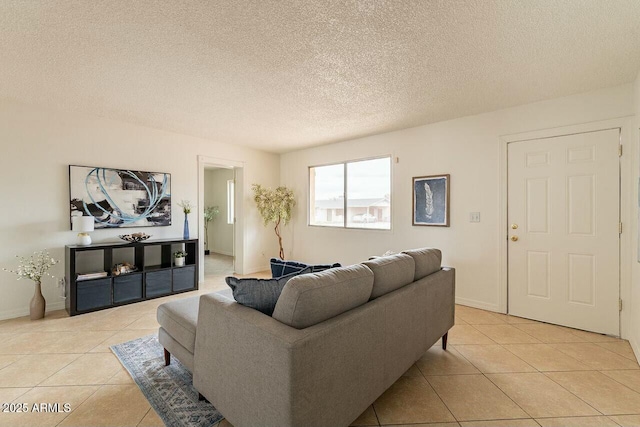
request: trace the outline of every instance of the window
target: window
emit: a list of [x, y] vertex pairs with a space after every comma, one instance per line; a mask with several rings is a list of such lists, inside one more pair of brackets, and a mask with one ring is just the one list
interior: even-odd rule
[[227, 224], [233, 224], [235, 215], [234, 208], [234, 180], [228, 180], [227, 183]]
[[333, 227], [380, 229], [391, 229], [391, 202], [390, 198], [391, 182], [391, 157], [385, 157], [367, 160], [360, 160], [324, 166], [309, 167], [309, 174], [310, 190], [309, 221], [310, 225]]

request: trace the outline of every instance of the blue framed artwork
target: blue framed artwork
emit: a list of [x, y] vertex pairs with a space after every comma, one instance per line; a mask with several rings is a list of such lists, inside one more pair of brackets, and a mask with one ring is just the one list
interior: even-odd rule
[[449, 194], [450, 174], [438, 175], [416, 177], [413, 178], [413, 226], [449, 226]]
[[171, 226], [171, 175], [167, 173], [152, 172], [96, 167], [92, 167], [69, 165], [70, 219], [75, 216], [94, 216], [96, 228], [146, 227], [155, 226]]

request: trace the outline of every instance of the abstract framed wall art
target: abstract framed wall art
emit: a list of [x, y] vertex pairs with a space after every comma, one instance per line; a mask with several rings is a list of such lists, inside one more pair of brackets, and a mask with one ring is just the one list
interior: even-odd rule
[[144, 227], [153, 226], [171, 226], [171, 175], [167, 173], [150, 172], [96, 167], [92, 167], [69, 165], [70, 204], [70, 219], [75, 216], [94, 216], [96, 228]]
[[417, 177], [413, 177], [413, 226], [449, 226], [449, 194], [450, 174], [444, 174], [442, 175], [436, 175]]

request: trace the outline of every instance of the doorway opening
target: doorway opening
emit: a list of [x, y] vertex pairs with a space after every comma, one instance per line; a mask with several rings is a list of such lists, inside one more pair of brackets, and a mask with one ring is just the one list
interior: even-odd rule
[[217, 276], [234, 274], [234, 239], [235, 217], [234, 201], [235, 197], [235, 170], [231, 168], [226, 168], [210, 166], [205, 166], [204, 177], [204, 234], [203, 238], [205, 248], [204, 255], [204, 264], [205, 279], [209, 276]]
[[220, 278], [234, 274], [242, 274], [242, 228], [240, 224], [242, 205], [242, 189], [243, 163], [199, 156], [199, 224], [200, 236], [199, 249], [203, 266], [200, 270], [199, 281], [211, 280], [217, 283]]

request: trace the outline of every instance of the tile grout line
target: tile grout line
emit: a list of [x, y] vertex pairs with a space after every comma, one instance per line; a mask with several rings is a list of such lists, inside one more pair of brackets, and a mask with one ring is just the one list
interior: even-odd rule
[[[420, 373], [425, 380], [427, 384], [433, 390], [435, 394], [449, 412], [454, 419], [456, 423], [460, 426], [460, 424], [457, 418], [446, 403], [442, 398], [437, 391], [429, 381], [427, 377], [422, 371], [418, 365], [414, 362], [414, 364], [417, 368]], [[437, 345], [438, 341], [435, 341], [437, 342], [433, 345]], [[444, 350], [442, 351], [446, 351], [448, 350]], [[460, 354], [462, 353], [457, 352]]]
[[622, 426], [621, 424], [611, 418], [611, 416], [606, 416], [607, 418], [608, 419], [618, 426]]
[[[602, 370], [592, 365], [594, 364], [587, 361], [583, 361], [569, 354], [561, 348], [551, 347], [558, 351], [559, 351], [565, 355], [570, 357], [585, 365], [592, 367], [591, 371], [592, 370]], [[588, 344], [597, 345], [597, 343], [588, 342], [584, 342], [580, 343], [579, 342], [561, 343], [549, 343], [559, 345], [576, 344]], [[598, 346], [612, 355], [622, 358], [626, 360], [630, 360], [616, 353], [606, 349]], [[621, 369], [601, 369], [604, 370], [623, 370]], [[633, 368], [629, 370], [634, 370]]]
[[[115, 353], [113, 351], [110, 347], [109, 350], [110, 350], [109, 354], [110, 354], [114, 357], [115, 357], [119, 365], [119, 368], [124, 369], [126, 373], [130, 376], [131, 376]], [[104, 384], [105, 385], [127, 385], [125, 384], [109, 384], [109, 380], [110, 381], [117, 376], [120, 372], [120, 371], [116, 369], [116, 371], [113, 375], [108, 378]], [[137, 384], [132, 377], [133, 384], [137, 386]], [[105, 353], [99, 353], [102, 354], [107, 354]]]
[[377, 424], [379, 426], [381, 426], [381, 423], [374, 406], [375, 400], [374, 403], [371, 404], [372, 409], [376, 418]]
[[[603, 416], [605, 416], [605, 414], [604, 414], [588, 402], [559, 383], [552, 378], [544, 372], [540, 372], [547, 378], [578, 399], [594, 410], [598, 413]], [[594, 372], [592, 371], [562, 371], [565, 372]]]
[[[149, 410], [145, 413], [141, 420], [137, 423], [136, 427], [139, 427], [142, 422], [150, 412], [150, 411], [154, 410], [153, 407], [150, 406]], [[213, 426], [214, 427], [218, 426], [219, 424], [219, 422]]]
[[19, 399], [26, 394], [34, 389], [36, 387], [10, 387], [13, 388], [27, 388], [28, 390], [18, 396], [11, 401], [11, 403], [12, 403]]
[[476, 328], [475, 329], [474, 325], [468, 324], [464, 326], [469, 326], [474, 330], [489, 340], [492, 343], [478, 344], [479, 343], [473, 344], [465, 344], [459, 343], [461, 344], [451, 343], [454, 345], [489, 345], [496, 344], [494, 340], [493, 340], [489, 337]]
[[[575, 370], [559, 371], [544, 371], [537, 368], [531, 364], [525, 361], [527, 363], [539, 372], [541, 373], [548, 372], [566, 372], [587, 371], [591, 371], [595, 370], [595, 368]], [[578, 363], [583, 365], [586, 367], [590, 367], [585, 364], [577, 359], [563, 352], [562, 353], [567, 357], [574, 360]], [[554, 350], [559, 351], [547, 343], [541, 343], [539, 344], [535, 343], [531, 344], [532, 345], [543, 345], [548, 346]], [[513, 354], [514, 356], [519, 357], [517, 354], [508, 348], [503, 346], [506, 350]], [[512, 344], [515, 345], [521, 345], [519, 344]], [[506, 345], [511, 345], [510, 343]]]
[[460, 426], [460, 422], [456, 416], [437, 391], [429, 381], [423, 373], [423, 378], [424, 377], [427, 384], [435, 394], [445, 407], [447, 410], [458, 424]]
[[[635, 390], [623, 383], [614, 378], [607, 375], [606, 375], [605, 371], [608, 371], [606, 370], [595, 370], [595, 372], [599, 372], [600, 373], [609, 379], [610, 379], [619, 384], [630, 390], [632, 392], [640, 395], [640, 392], [639, 392]], [[631, 371], [638, 371], [636, 370], [628, 370]], [[640, 414], [640, 410], [639, 408], [639, 412]]]
[[484, 373], [483, 372], [483, 376], [492, 384], [506, 397], [510, 400], [519, 408], [533, 420], [533, 416], [522, 407], [510, 396], [505, 392]]
[[[10, 356], [21, 356], [17, 359], [11, 362], [7, 365], [1, 368], [0, 369], [0, 375], [4, 369], [9, 367], [20, 360], [26, 356], [26, 354], [14, 354]], [[1, 385], [0, 383], [0, 388], [5, 388]], [[9, 356], [7, 355], [2, 355], [5, 356]]]
[[[564, 389], [572, 395], [573, 395], [581, 401], [582, 401], [588, 406], [593, 409], [597, 412], [601, 414], [601, 412], [572, 392], [556, 382], [542, 371], [533, 366], [528, 364], [527, 362], [523, 360], [523, 362], [532, 367], [536, 372], [541, 374], [552, 381], [553, 382], [557, 384], [563, 389]], [[512, 352], [510, 352], [508, 348], [502, 347], [504, 348], [516, 357], [517, 357], [521, 360], [517, 355]], [[574, 358], [573, 357], [569, 355], [561, 351], [564, 354], [569, 357]], [[566, 371], [569, 372], [577, 372], [575, 371]], [[579, 372], [585, 372], [585, 371], [576, 371]], [[527, 410], [524, 412], [528, 414]], [[578, 360], [578, 362], [582, 363], [584, 362], [581, 362]], [[498, 387], [496, 383], [496, 387], [500, 388]], [[586, 372], [590, 372], [591, 371], [587, 371]], [[490, 377], [489, 380], [491, 381]], [[547, 343], [542, 343], [545, 344]], [[541, 418], [543, 417], [538, 417]]]
[[60, 368], [50, 375], [45, 378], [41, 381], [37, 383], [34, 387], [37, 387], [45, 381], [62, 370], [81, 357], [85, 353], [41, 353], [37, 355], [56, 354], [73, 354], [78, 356]]
[[[593, 344], [595, 344], [600, 347], [606, 350], [611, 351], [616, 354], [620, 356], [638, 363], [634, 355], [633, 358], [632, 358], [608, 349], [609, 348], [604, 347], [603, 344], [613, 344], [611, 343], [613, 342], [593, 342]], [[617, 343], [613, 343], [614, 344], [619, 344]], [[632, 352], [634, 351], [632, 350], [631, 350]]]
[[[568, 391], [572, 395], [576, 396], [579, 400], [583, 401], [586, 405], [590, 407], [602, 415], [604, 415], [599, 411], [581, 398], [565, 388], [561, 385], [554, 381], [550, 378], [543, 372], [539, 370], [522, 359], [512, 352], [507, 348], [502, 345], [498, 344], [502, 348], [512, 354], [517, 358], [535, 370], [535, 372], [526, 372], [529, 373], [539, 373], [545, 375], [545, 377], [557, 384], [562, 388]], [[517, 406], [532, 419], [534, 418], [523, 408], [508, 395], [496, 384], [488, 377], [485, 372], [480, 371], [484, 377], [488, 379], [499, 390]], [[467, 359], [473, 366], [480, 370], [477, 366], [473, 365], [473, 363]], [[458, 352], [463, 356], [461, 357], [466, 358], [462, 352]], [[580, 372], [586, 372], [584, 371], [577, 371]], [[570, 372], [575, 372], [573, 371], [567, 371]], [[563, 351], [562, 353], [566, 355]], [[509, 372], [510, 374], [514, 372]], [[568, 355], [566, 356], [573, 357]], [[525, 333], [525, 331], [521, 331]], [[481, 331], [478, 332], [482, 333]], [[545, 344], [547, 343], [542, 343]], [[538, 417], [541, 418], [543, 417]]]
[[[496, 345], [505, 350], [511, 354], [523, 363], [531, 368], [535, 370], [535, 372], [540, 372], [539, 370], [506, 348], [501, 344], [495, 343], [497, 344], [466, 344], [469, 345], [485, 346], [488, 345]], [[511, 371], [507, 372], [485, 372], [488, 374], [513, 373], [531, 373], [532, 371]], [[470, 363], [484, 375], [485, 373], [477, 366], [473, 364], [470, 360], [466, 358], [462, 352], [458, 351], [458, 353], [462, 355], [462, 357]], [[464, 344], [461, 345], [464, 346]]]
[[76, 408], [73, 409], [68, 413], [65, 416], [60, 422], [55, 425], [58, 426], [61, 424], [72, 414], [80, 407], [91, 397], [98, 392], [101, 388], [101, 386], [98, 386], [94, 392], [89, 394], [89, 395], [78, 404]]

